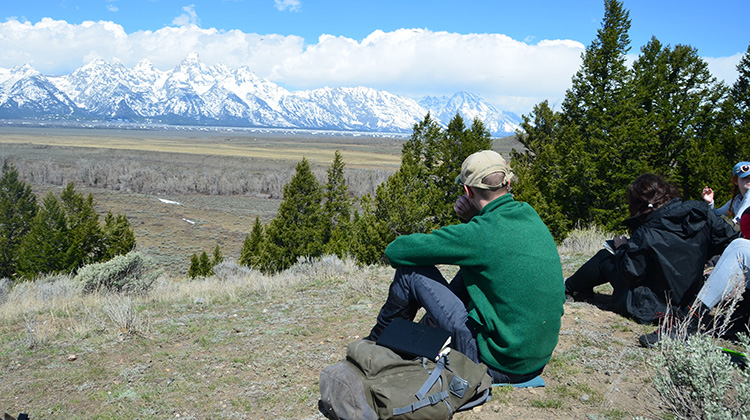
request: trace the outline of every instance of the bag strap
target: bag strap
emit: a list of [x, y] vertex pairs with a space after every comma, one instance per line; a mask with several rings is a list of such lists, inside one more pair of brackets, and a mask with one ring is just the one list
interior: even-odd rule
[[475, 407], [481, 405], [490, 400], [491, 396], [491, 389], [489, 388], [483, 391], [483, 392], [472, 400], [461, 406], [457, 411], [464, 411]]
[[426, 381], [418, 391], [415, 396], [416, 396], [417, 400], [423, 400], [429, 391], [437, 381], [442, 373], [445, 367], [445, 358], [443, 355], [439, 360], [434, 369]]
[[433, 386], [440, 378], [446, 364], [446, 356], [442, 356], [439, 360], [428, 378], [415, 395], [418, 400], [406, 407], [394, 408], [393, 413], [394, 416], [403, 414], [413, 412], [423, 407], [434, 405], [448, 398], [450, 394], [448, 390], [432, 394], [426, 397], [426, 395]]
[[423, 407], [428, 406], [434, 405], [448, 398], [450, 394], [448, 390], [433, 394], [432, 394], [426, 398], [420, 400], [408, 406], [400, 408], [396, 408], [392, 411], [394, 416], [408, 413], [413, 412]]

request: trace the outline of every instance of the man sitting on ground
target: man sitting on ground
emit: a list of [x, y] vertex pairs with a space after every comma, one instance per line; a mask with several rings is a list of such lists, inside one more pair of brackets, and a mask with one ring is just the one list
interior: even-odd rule
[[[417, 233], [398, 237], [386, 248], [385, 255], [396, 271], [387, 299], [368, 338], [375, 341], [390, 322], [397, 317], [413, 320], [419, 307], [423, 307], [427, 312], [425, 321], [452, 333], [452, 347], [478, 362], [486, 363], [494, 383], [518, 383], [528, 381], [541, 373], [557, 344], [565, 298], [562, 271], [556, 245], [548, 229], [533, 208], [526, 203], [515, 201], [508, 190], [513, 174], [502, 156], [490, 150], [473, 153], [463, 163], [457, 181], [466, 193], [454, 204], [454, 210], [464, 223], [443, 227], [428, 234]], [[435, 264], [459, 265], [460, 271], [448, 284]]]

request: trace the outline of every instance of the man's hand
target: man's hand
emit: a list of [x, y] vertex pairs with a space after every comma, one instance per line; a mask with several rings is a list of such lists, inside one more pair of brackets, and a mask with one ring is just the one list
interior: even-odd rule
[[478, 211], [471, 202], [467, 195], [461, 195], [457, 200], [453, 208], [457, 215], [463, 220], [468, 221], [478, 213]]
[[714, 193], [712, 189], [710, 187], [706, 186], [702, 191], [702, 196], [705, 201], [710, 204], [714, 202]]
[[622, 235], [618, 235], [613, 238], [615, 248], [619, 248], [619, 247], [624, 245], [628, 243], [628, 238]]

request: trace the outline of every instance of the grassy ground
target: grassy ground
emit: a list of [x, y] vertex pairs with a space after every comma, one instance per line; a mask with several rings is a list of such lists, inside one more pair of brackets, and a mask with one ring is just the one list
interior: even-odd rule
[[[0, 411], [30, 413], [32, 419], [112, 419], [129, 418], [152, 419], [323, 419], [317, 412], [318, 376], [322, 368], [343, 358], [347, 344], [367, 333], [386, 294], [392, 271], [384, 267], [359, 268], [349, 262], [330, 259], [299, 265], [279, 276], [267, 277], [227, 264], [220, 276], [192, 281], [163, 275], [148, 296], [132, 297], [82, 294], [67, 276], [15, 287], [0, 308]], [[568, 419], [625, 419], [637, 415], [658, 417], [658, 405], [650, 384], [649, 351], [636, 346], [636, 337], [650, 329], [595, 306], [606, 304], [606, 288], [597, 303], [567, 303], [559, 344], [543, 376], [548, 386], [531, 390], [495, 389], [492, 400], [481, 408], [455, 416], [459, 419], [532, 418]]]

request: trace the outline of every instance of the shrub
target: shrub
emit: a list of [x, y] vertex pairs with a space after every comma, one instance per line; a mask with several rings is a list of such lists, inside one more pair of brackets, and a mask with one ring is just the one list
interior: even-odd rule
[[11, 283], [10, 279], [6, 278], [1, 278], [0, 281], [0, 304], [4, 303], [7, 300], [9, 292], [11, 287]]
[[80, 269], [74, 280], [83, 284], [85, 292], [90, 292], [102, 289], [111, 291], [140, 292], [146, 291], [151, 285], [156, 277], [156, 273], [149, 272], [147, 259], [138, 252], [133, 251], [127, 254], [116, 257], [106, 262], [87, 265]]
[[[716, 344], [710, 336], [702, 334], [691, 335], [685, 342], [668, 339], [664, 340], [661, 351], [656, 358], [656, 363], [659, 369], [654, 378], [654, 386], [660, 396], [665, 409], [677, 419], [727, 419], [748, 418], [750, 413], [750, 373], [731, 363], [729, 358]], [[746, 336], [743, 344], [746, 352], [750, 349]]]
[[143, 333], [146, 329], [146, 325], [135, 310], [133, 301], [128, 297], [121, 297], [118, 296], [109, 298], [103, 308], [104, 311], [117, 328], [119, 333], [124, 336], [133, 336]]
[[[750, 371], [732, 362], [729, 354], [717, 346], [717, 337], [721, 337], [727, 330], [727, 322], [710, 322], [701, 318], [700, 322], [707, 328], [696, 334], [688, 334], [690, 320], [680, 319], [670, 324], [666, 323], [661, 325], [662, 339], [660, 350], [653, 361], [656, 368], [653, 385], [659, 395], [665, 409], [676, 419], [727, 419], [750, 418]], [[726, 299], [714, 308], [715, 319], [731, 319], [738, 302], [742, 299], [742, 294], [731, 291]], [[750, 353], [750, 340], [745, 334], [739, 334], [740, 343], [746, 355]], [[744, 290], [744, 283], [735, 288]]]
[[592, 255], [602, 249], [602, 245], [605, 240], [613, 238], [614, 234], [608, 233], [594, 224], [586, 228], [578, 226], [568, 233], [567, 237], [562, 242], [559, 247], [560, 254], [577, 254]]

